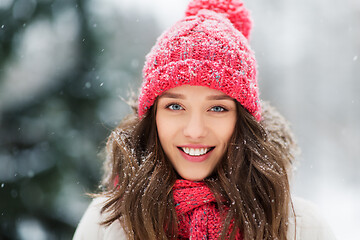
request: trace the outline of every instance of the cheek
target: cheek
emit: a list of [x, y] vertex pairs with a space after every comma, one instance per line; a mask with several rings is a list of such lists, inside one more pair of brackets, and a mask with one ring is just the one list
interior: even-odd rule
[[172, 139], [173, 139], [176, 131], [176, 122], [172, 119], [167, 118], [167, 117], [162, 114], [158, 114], [157, 116], [156, 114], [156, 122], [157, 130], [160, 142], [163, 147], [164, 148], [168, 142], [169, 144]]
[[224, 137], [227, 141], [228, 142], [233, 134], [235, 127], [235, 123], [232, 123], [228, 128], [224, 130]]
[[227, 144], [229, 141], [234, 131], [235, 127], [235, 123], [236, 121], [232, 119], [228, 120], [221, 123], [215, 123], [211, 126], [214, 126], [213, 129], [214, 132], [216, 132], [217, 137], [223, 142]]
[[165, 123], [162, 119], [160, 115], [160, 118], [157, 114], [156, 119], [156, 125], [159, 139], [161, 144], [163, 144], [164, 140], [164, 138], [165, 138], [167, 137], [163, 135], [166, 133], [165, 127], [166, 129], [166, 125], [163, 124]]

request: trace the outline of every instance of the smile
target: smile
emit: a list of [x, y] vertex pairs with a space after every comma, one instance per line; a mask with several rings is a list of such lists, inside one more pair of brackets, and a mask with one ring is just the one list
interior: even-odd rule
[[201, 156], [206, 154], [213, 149], [214, 149], [214, 147], [208, 148], [194, 148], [184, 147], [180, 147], [181, 150], [185, 153], [191, 156]]
[[195, 147], [181, 146], [183, 147], [178, 147], [180, 153], [185, 160], [192, 162], [202, 162], [207, 160], [211, 154], [213, 149], [215, 149], [215, 147], [207, 147], [203, 146]]

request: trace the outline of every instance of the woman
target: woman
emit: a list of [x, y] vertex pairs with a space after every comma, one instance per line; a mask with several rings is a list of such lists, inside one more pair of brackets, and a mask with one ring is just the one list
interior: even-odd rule
[[291, 200], [288, 174], [293, 158], [291, 150], [294, 143], [285, 125], [271, 122], [277, 115], [261, 108], [256, 77], [256, 60], [248, 44], [248, 38], [251, 26], [248, 12], [240, 1], [232, 0], [195, 0], [190, 2], [186, 12], [186, 16], [161, 36], [147, 57], [143, 72], [144, 78], [138, 102], [137, 114], [128, 116], [112, 133], [107, 144], [108, 159], [105, 164], [108, 168], [104, 176], [105, 191], [93, 201], [80, 223], [73, 239], [296, 239], [333, 239], [331, 232], [317, 216], [310, 205], [300, 200]]

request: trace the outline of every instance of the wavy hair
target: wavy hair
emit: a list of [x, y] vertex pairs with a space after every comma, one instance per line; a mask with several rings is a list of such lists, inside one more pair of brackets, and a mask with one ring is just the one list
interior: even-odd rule
[[[286, 239], [287, 227], [291, 201], [287, 169], [293, 161], [294, 155], [290, 152], [296, 145], [291, 134], [286, 126], [282, 128], [276, 128], [276, 131], [268, 131], [267, 125], [272, 123], [268, 117], [266, 123], [258, 122], [236, 101], [237, 113], [237, 122], [226, 152], [211, 176], [204, 180], [216, 197], [219, 210], [225, 203], [229, 208], [227, 214], [223, 221], [223, 228], [220, 238], [224, 239], [230, 227], [230, 222], [234, 221], [234, 227], [229, 238], [233, 240], [237, 231], [241, 231], [244, 240]], [[107, 152], [103, 182], [105, 189], [102, 195], [108, 199], [101, 212], [109, 212], [108, 217], [102, 224], [109, 225], [119, 219], [129, 239], [177, 239], [177, 216], [173, 202], [172, 189], [175, 182], [179, 177], [162, 149], [157, 132], [155, 118], [156, 102], [142, 120], [138, 120], [136, 113], [128, 115], [111, 134], [108, 139], [106, 148]], [[263, 111], [267, 116], [272, 112]], [[268, 108], [267, 104], [262, 107]]]

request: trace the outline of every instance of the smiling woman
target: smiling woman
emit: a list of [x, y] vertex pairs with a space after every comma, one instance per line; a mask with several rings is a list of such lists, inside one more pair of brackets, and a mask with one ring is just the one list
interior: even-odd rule
[[276, 119], [272, 113], [261, 109], [256, 76], [256, 61], [247, 41], [251, 25], [248, 12], [239, 0], [192, 0], [189, 5], [185, 17], [161, 36], [147, 57], [143, 71], [144, 77], [138, 100], [137, 112], [127, 118], [112, 132], [107, 144], [108, 157], [106, 162], [107, 170], [104, 175], [105, 191], [93, 201], [80, 223], [73, 239], [234, 239], [238, 240], [289, 239], [333, 239], [331, 232], [305, 201], [291, 200], [288, 175], [293, 159], [291, 148], [294, 144], [288, 129], [282, 122], [277, 122], [280, 128], [265, 124], [264, 119]]

